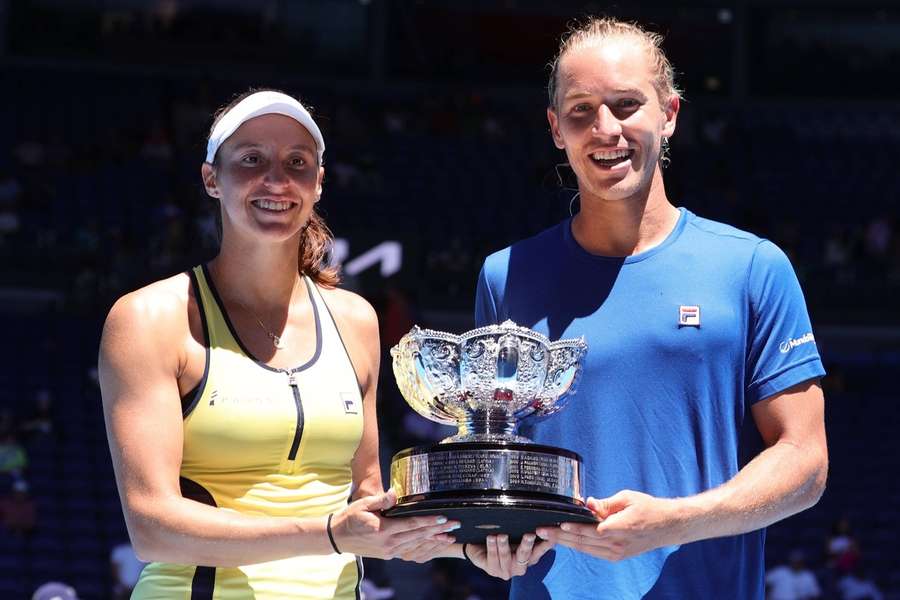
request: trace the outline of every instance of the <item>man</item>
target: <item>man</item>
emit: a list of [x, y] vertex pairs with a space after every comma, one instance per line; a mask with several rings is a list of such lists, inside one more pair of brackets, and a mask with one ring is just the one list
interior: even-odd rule
[[[797, 279], [785, 255], [773, 243], [675, 207], [666, 196], [659, 162], [675, 129], [680, 102], [671, 66], [660, 48], [660, 38], [636, 26], [611, 19], [592, 19], [564, 38], [551, 75], [548, 117], [554, 144], [564, 150], [578, 181], [581, 209], [575, 217], [487, 258], [479, 279], [475, 316], [479, 326], [509, 319], [555, 338], [585, 336], [589, 346], [578, 394], [560, 414], [527, 427], [524, 433], [538, 442], [581, 452], [585, 463], [585, 494], [599, 524], [539, 528], [537, 534], [558, 545], [524, 575], [513, 580], [511, 595], [515, 599], [764, 598], [764, 527], [814, 504], [823, 492], [827, 463], [822, 393], [817, 380], [824, 374]], [[739, 467], [741, 431], [745, 421], [757, 428], [766, 448], [746, 465]]]

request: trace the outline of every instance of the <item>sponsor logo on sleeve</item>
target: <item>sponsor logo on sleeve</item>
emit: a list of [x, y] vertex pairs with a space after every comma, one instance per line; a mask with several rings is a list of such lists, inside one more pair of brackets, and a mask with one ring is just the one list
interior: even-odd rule
[[815, 341], [812, 333], [809, 332], [798, 338], [792, 338], [780, 343], [779, 347], [781, 354], [786, 354], [794, 348], [801, 345]]

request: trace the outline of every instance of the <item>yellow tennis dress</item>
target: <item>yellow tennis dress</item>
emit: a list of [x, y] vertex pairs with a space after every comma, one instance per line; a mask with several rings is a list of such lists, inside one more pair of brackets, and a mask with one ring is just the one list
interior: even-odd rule
[[[184, 436], [181, 481], [182, 495], [204, 503], [249, 515], [304, 517], [321, 517], [346, 507], [351, 491], [351, 462], [363, 433], [362, 401], [355, 372], [330, 312], [315, 284], [307, 277], [303, 278], [314, 310], [317, 342], [314, 355], [306, 364], [290, 369], [275, 369], [253, 358], [238, 338], [204, 265], [189, 272], [202, 317], [207, 346], [205, 374], [197, 389], [183, 400]], [[152, 563], [144, 569], [132, 599], [195, 600], [358, 598], [362, 570], [360, 561], [353, 554], [303, 556], [233, 568]]]

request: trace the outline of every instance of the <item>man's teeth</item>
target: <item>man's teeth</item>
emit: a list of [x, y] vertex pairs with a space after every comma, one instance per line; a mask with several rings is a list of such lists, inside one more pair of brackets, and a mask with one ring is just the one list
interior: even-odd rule
[[280, 202], [265, 200], [254, 200], [253, 204], [259, 207], [264, 209], [278, 211], [282, 211], [286, 210], [290, 208], [292, 203], [288, 202]]
[[594, 161], [605, 160], [615, 160], [628, 157], [632, 152], [628, 149], [622, 149], [624, 150], [604, 151], [597, 151], [591, 155]]

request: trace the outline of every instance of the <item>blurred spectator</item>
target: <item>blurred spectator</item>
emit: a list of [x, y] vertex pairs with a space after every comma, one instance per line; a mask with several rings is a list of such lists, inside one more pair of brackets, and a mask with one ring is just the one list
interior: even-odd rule
[[826, 565], [842, 573], [849, 573], [859, 565], [860, 553], [859, 545], [851, 530], [849, 519], [842, 517], [833, 524], [832, 533], [826, 542]]
[[858, 568], [840, 578], [837, 585], [841, 600], [882, 600], [884, 597], [874, 582], [864, 576]]
[[0, 521], [6, 530], [16, 536], [23, 537], [30, 535], [36, 525], [36, 514], [35, 505], [29, 494], [29, 486], [24, 479], [14, 481], [11, 494], [0, 497]]
[[334, 178], [339, 189], [355, 191], [361, 189], [361, 183], [362, 175], [360, 170], [356, 165], [341, 159], [336, 159], [329, 164], [329, 169]]
[[405, 132], [407, 128], [408, 115], [396, 108], [386, 108], [383, 113], [383, 126], [386, 132], [390, 134], [401, 134]]
[[11, 477], [15, 480], [22, 478], [24, 470], [28, 462], [26, 453], [24, 449], [19, 443], [13, 430], [10, 429], [1, 433], [0, 442], [0, 475], [7, 475]]
[[19, 164], [26, 167], [39, 167], [45, 162], [45, 149], [43, 144], [35, 140], [27, 140], [19, 144], [14, 148], [13, 153]]
[[168, 132], [160, 122], [155, 122], [149, 129], [140, 149], [140, 155], [144, 158], [161, 161], [170, 161], [173, 157], [173, 149]]
[[51, 391], [46, 388], [41, 388], [35, 393], [34, 403], [31, 414], [23, 420], [20, 426], [21, 433], [28, 439], [32, 439], [49, 436], [54, 433], [53, 397]]
[[112, 580], [112, 589], [111, 596], [112, 600], [128, 600], [135, 586], [146, 563], [140, 560], [136, 555], [131, 544], [127, 542], [123, 542], [112, 549], [110, 556], [110, 561]]
[[376, 302], [378, 308], [380, 331], [380, 338], [383, 348], [389, 349], [398, 343], [403, 335], [407, 334], [415, 324], [416, 319], [414, 307], [407, 294], [393, 282], [388, 282], [385, 286]]
[[470, 250], [472, 243], [455, 234], [446, 245], [436, 245], [429, 253], [426, 259], [431, 293], [436, 297], [453, 298], [459, 297], [463, 288], [466, 276], [471, 274], [473, 259]]
[[890, 247], [893, 234], [893, 229], [890, 221], [886, 216], [881, 216], [870, 221], [866, 228], [865, 237], [865, 244], [866, 250], [870, 257], [879, 258], [887, 257], [886, 256]]
[[821, 597], [821, 590], [814, 574], [805, 565], [805, 557], [802, 551], [794, 550], [789, 554], [789, 565], [781, 565], [770, 570], [766, 575], [765, 581], [768, 592], [767, 600], [807, 600]]
[[42, 584], [32, 595], [32, 600], [79, 600], [75, 589], [68, 585], [60, 582], [50, 582]]
[[18, 207], [19, 200], [22, 193], [22, 187], [13, 174], [0, 170], [0, 242], [2, 242], [4, 236], [14, 234], [19, 230], [21, 223]]

